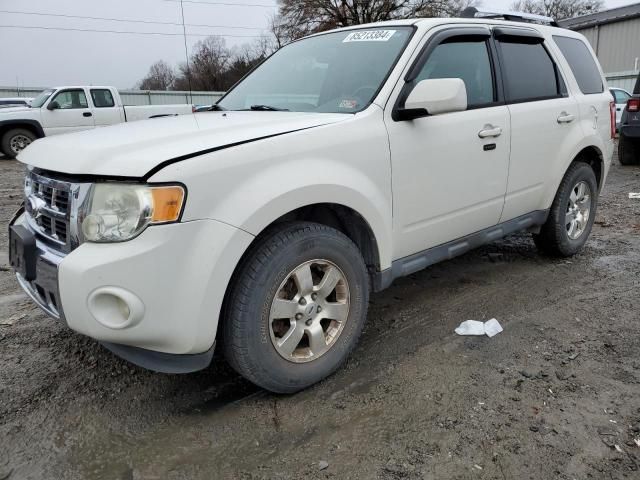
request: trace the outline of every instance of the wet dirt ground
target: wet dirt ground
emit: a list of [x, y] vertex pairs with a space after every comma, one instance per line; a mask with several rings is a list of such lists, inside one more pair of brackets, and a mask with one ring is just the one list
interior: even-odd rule
[[[22, 168], [19, 162], [0, 160], [0, 479], [280, 479], [325, 478], [348, 479], [640, 479], [640, 432], [640, 200], [628, 199], [628, 192], [640, 192], [640, 167], [622, 167], [615, 162], [602, 195], [595, 228], [583, 252], [569, 260], [549, 259], [538, 254], [528, 234], [516, 235], [401, 280], [384, 292], [372, 296], [368, 324], [358, 347], [343, 369], [316, 386], [293, 396], [276, 396], [260, 390], [237, 376], [219, 359], [205, 372], [182, 376], [150, 373], [119, 360], [93, 341], [72, 332], [40, 312], [22, 294], [8, 266], [6, 223], [20, 202]], [[504, 332], [492, 338], [455, 336], [454, 329], [464, 319], [486, 320], [494, 316], [503, 324]]]

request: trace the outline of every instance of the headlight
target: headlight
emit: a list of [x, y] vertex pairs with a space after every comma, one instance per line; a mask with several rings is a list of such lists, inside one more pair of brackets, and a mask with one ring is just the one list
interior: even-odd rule
[[82, 230], [85, 240], [93, 242], [119, 242], [131, 239], [138, 235], [151, 224], [174, 222], [178, 220], [181, 212], [185, 193], [182, 186], [155, 186], [132, 184], [123, 184], [115, 183], [101, 183], [93, 185], [82, 223]]

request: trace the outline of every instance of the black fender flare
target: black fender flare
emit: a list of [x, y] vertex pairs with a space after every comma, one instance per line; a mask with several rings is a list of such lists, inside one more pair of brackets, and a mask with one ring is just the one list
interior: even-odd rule
[[12, 119], [10, 120], [4, 120], [0, 121], [0, 130], [6, 130], [6, 127], [10, 128], [14, 126], [19, 129], [21, 125], [28, 125], [34, 129], [38, 138], [46, 137], [44, 131], [41, 125], [37, 120], [27, 119]]

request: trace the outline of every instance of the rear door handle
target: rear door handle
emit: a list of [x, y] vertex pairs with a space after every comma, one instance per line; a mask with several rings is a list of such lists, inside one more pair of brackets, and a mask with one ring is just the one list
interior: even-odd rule
[[92, 113], [90, 112], [83, 112], [83, 116], [86, 117], [91, 117], [92, 115]]
[[502, 130], [500, 127], [494, 126], [490, 124], [486, 124], [480, 132], [478, 132], [478, 136], [481, 138], [498, 137], [502, 134]]
[[566, 112], [563, 111], [557, 119], [558, 124], [559, 123], [568, 123], [572, 122], [575, 118], [575, 116]]

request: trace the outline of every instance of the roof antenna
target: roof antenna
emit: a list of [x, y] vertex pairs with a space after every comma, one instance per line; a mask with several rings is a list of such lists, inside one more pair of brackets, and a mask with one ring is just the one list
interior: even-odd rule
[[184, 13], [183, 0], [180, 0], [181, 14], [182, 20], [183, 32], [185, 55], [186, 63], [187, 75], [189, 90], [189, 96], [191, 104], [193, 104], [191, 77], [190, 67], [188, 53], [187, 43], [185, 22]]

